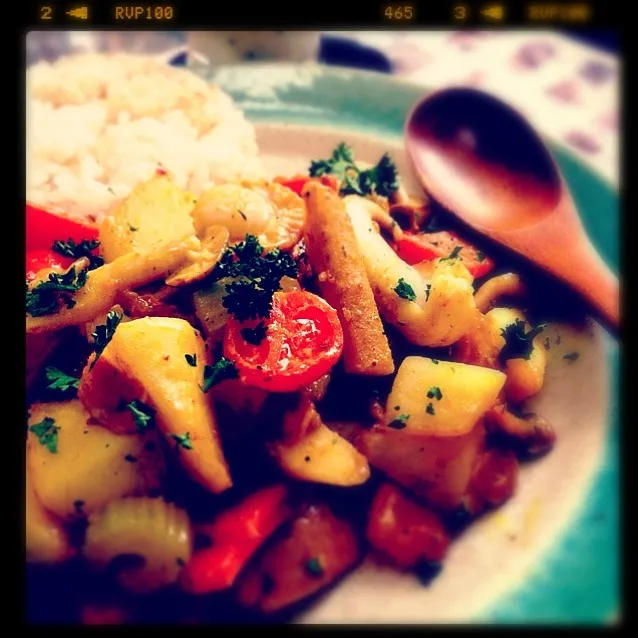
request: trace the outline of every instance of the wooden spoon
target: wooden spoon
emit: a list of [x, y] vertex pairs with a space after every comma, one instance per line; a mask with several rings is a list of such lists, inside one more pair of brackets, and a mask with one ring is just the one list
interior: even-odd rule
[[450, 88], [429, 95], [416, 105], [408, 118], [406, 126], [406, 148], [418, 178], [428, 194], [474, 229], [522, 255], [566, 283], [586, 300], [600, 319], [617, 334], [619, 327], [619, 282], [597, 253], [586, 234], [567, 186], [550, 152], [528, 122], [510, 106], [485, 93], [470, 88]]

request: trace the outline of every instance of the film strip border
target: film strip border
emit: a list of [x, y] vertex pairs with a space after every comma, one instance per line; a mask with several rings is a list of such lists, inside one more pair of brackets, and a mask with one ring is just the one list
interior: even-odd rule
[[467, 2], [446, 1], [394, 2], [336, 3], [327, 1], [305, 5], [283, 4], [271, 2], [207, 2], [199, 0], [150, 3], [97, 0], [81, 2], [30, 2], [27, 11], [27, 28], [87, 28], [156, 29], [258, 29], [266, 27], [284, 29], [389, 29], [471, 27], [491, 28], [506, 27], [546, 27], [564, 28], [599, 27], [612, 28], [620, 24], [620, 3], [589, 1], [544, 2], [519, 0], [490, 0]]

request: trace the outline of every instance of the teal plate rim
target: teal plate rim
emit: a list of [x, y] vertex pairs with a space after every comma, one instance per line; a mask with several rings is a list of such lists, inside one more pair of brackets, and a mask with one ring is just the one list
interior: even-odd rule
[[[476, 618], [474, 622], [525, 624], [609, 624], [621, 621], [620, 595], [619, 490], [619, 411], [620, 353], [618, 344], [608, 337], [606, 341], [610, 383], [607, 437], [601, 460], [579, 509], [544, 555], [542, 561], [514, 591], [497, 599]], [[396, 139], [402, 136], [405, 119], [412, 105], [428, 91], [423, 86], [378, 73], [317, 65], [255, 63], [198, 71], [219, 84], [254, 123], [277, 122], [316, 126], [324, 126]], [[604, 260], [618, 273], [619, 267], [619, 197], [614, 188], [562, 146], [550, 141], [552, 151], [572, 191], [586, 229]]]

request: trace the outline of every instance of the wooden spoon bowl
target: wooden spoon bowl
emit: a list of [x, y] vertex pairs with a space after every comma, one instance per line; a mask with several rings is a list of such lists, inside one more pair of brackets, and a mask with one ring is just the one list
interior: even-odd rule
[[406, 149], [419, 180], [429, 195], [471, 227], [525, 257], [567, 284], [588, 302], [594, 314], [615, 332], [619, 327], [619, 281], [601, 259], [586, 234], [568, 188], [552, 155], [529, 123], [514, 108], [487, 94], [470, 88], [450, 88], [431, 94], [415, 106], [406, 123]]

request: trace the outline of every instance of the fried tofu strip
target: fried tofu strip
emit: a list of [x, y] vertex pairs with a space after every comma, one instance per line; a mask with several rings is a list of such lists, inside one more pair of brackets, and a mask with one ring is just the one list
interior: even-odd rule
[[327, 301], [336, 309], [344, 331], [344, 364], [346, 372], [367, 375], [387, 375], [394, 372], [392, 354], [383, 327], [352, 226], [342, 201], [336, 193], [318, 183], [308, 182], [302, 193], [308, 208], [306, 235], [306, 244], [309, 261], [318, 276], [320, 290]]

